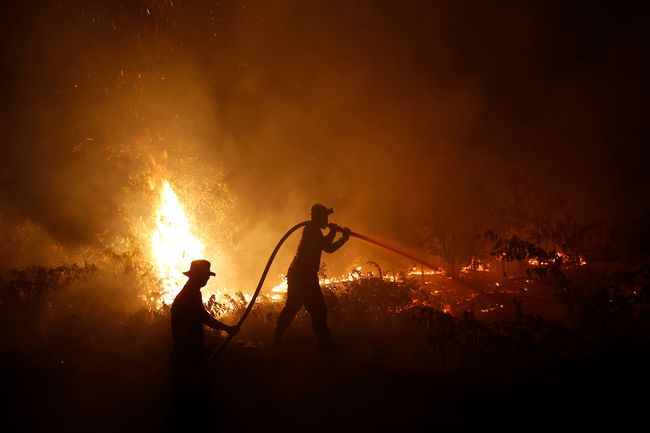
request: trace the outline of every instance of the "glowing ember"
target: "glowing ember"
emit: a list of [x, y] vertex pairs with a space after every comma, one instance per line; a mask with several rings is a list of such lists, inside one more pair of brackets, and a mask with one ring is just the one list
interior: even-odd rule
[[462, 268], [461, 271], [463, 273], [490, 272], [491, 268], [488, 264], [483, 262], [476, 258], [473, 258], [470, 264]]
[[413, 276], [434, 275], [445, 275], [446, 273], [443, 269], [437, 268], [439, 269], [431, 269], [414, 266], [412, 267], [411, 267], [408, 273], [408, 276]]
[[160, 204], [156, 213], [156, 226], [152, 235], [152, 250], [154, 261], [163, 284], [163, 302], [170, 304], [188, 279], [181, 273], [188, 270], [192, 260], [203, 258], [204, 247], [200, 240], [191, 233], [191, 226], [186, 216], [181, 203], [167, 180], [164, 179], [160, 197]]

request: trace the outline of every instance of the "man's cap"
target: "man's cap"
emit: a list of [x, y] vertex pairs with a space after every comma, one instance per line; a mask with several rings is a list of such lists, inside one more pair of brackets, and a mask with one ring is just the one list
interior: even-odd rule
[[215, 273], [210, 271], [211, 263], [206, 260], [195, 260], [191, 262], [190, 270], [182, 273], [189, 277], [203, 277], [208, 275], [213, 276], [217, 275]]
[[335, 211], [334, 210], [333, 208], [326, 208], [324, 205], [320, 204], [314, 204], [311, 209], [311, 215], [312, 217], [317, 216], [326, 216], [331, 214]]

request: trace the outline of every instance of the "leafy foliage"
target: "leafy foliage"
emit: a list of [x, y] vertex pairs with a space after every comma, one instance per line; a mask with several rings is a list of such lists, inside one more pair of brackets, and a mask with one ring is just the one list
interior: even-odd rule
[[77, 280], [84, 281], [88, 280], [97, 270], [97, 266], [85, 264], [81, 266], [75, 264], [68, 266], [60, 266], [52, 268], [41, 266], [35, 266], [23, 269], [15, 269], [11, 270], [11, 279], [2, 288], [3, 297], [9, 297], [10, 299], [22, 302], [30, 302], [49, 301], [50, 297], [73, 281]]

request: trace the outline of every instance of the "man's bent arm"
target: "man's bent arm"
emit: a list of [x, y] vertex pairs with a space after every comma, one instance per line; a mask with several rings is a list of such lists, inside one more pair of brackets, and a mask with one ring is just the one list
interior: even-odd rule
[[328, 253], [332, 253], [336, 251], [348, 241], [345, 237], [340, 237], [336, 242], [333, 242], [327, 243], [322, 250]]
[[336, 225], [334, 224], [329, 224], [328, 227], [329, 231], [327, 235], [323, 236], [323, 241], [324, 245], [328, 245], [332, 244], [336, 235]]

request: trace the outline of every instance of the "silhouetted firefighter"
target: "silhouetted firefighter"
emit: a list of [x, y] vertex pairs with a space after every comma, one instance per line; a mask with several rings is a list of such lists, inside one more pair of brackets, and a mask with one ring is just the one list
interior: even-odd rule
[[[320, 288], [318, 274], [321, 257], [321, 251], [332, 253], [339, 249], [351, 237], [349, 228], [340, 229], [336, 224], [328, 224], [328, 215], [334, 211], [316, 203], [311, 209], [311, 220], [305, 227], [295, 256], [287, 273], [288, 290], [286, 303], [278, 319], [274, 339], [274, 345], [279, 345], [284, 331], [289, 328], [294, 317], [303, 305], [310, 314], [313, 328], [317, 337], [321, 353], [329, 355], [332, 351], [332, 346], [330, 338], [330, 332], [327, 325], [327, 308]], [[337, 230], [342, 230], [342, 237], [334, 241]], [[323, 235], [321, 230], [327, 227], [329, 231], [327, 235]]]
[[190, 278], [173, 301], [171, 309], [171, 323], [173, 343], [172, 361], [173, 385], [172, 418], [171, 430], [184, 430], [188, 427], [198, 422], [208, 409], [214, 410], [211, 399], [205, 366], [204, 339], [203, 325], [233, 334], [240, 330], [235, 326], [229, 326], [212, 317], [204, 308], [201, 295], [201, 288], [205, 286], [210, 277], [215, 275], [210, 269], [210, 262], [203, 260], [196, 260], [191, 263], [190, 270], [183, 273]]

